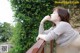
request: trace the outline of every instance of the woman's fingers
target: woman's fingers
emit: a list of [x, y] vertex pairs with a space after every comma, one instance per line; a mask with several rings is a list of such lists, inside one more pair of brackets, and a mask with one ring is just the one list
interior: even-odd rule
[[50, 20], [50, 16], [48, 15], [43, 18], [46, 20]]
[[37, 41], [41, 38], [37, 37], [36, 40]]
[[50, 16], [49, 15], [45, 16], [42, 20], [42, 22], [44, 22], [48, 20], [49, 22], [50, 20]]

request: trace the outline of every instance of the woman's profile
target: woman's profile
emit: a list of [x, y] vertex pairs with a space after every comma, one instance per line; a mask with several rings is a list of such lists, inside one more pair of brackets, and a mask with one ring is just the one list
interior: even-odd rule
[[[37, 39], [38, 40], [40, 38], [46, 41], [48, 41], [55, 40], [57, 45], [56, 46], [56, 53], [79, 53], [80, 48], [79, 50], [80, 46], [80, 35], [78, 31], [74, 30], [69, 21], [70, 19], [70, 15], [67, 9], [60, 7], [55, 7], [53, 10], [53, 12], [50, 16], [48, 15], [43, 18], [40, 23], [39, 29], [39, 33]], [[54, 23], [55, 24], [55, 28], [53, 25], [50, 29], [47, 30], [44, 30], [44, 24], [46, 21], [50, 21]]]

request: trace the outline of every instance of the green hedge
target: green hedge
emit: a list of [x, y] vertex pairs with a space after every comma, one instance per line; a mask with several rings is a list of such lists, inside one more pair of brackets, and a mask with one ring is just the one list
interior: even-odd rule
[[[14, 30], [14, 34], [11, 40], [11, 41], [13, 45], [13, 47], [10, 51], [10, 53], [24, 53], [36, 42], [36, 38], [38, 34], [38, 30], [41, 19], [43, 19], [43, 17], [52, 13], [52, 10], [54, 6], [54, 4], [53, 0], [10, 0], [12, 7], [13, 11], [15, 12], [14, 17], [15, 15], [15, 22], [17, 22], [16, 26]], [[45, 25], [46, 30], [50, 25], [51, 27], [51, 24], [48, 24], [47, 23], [49, 22], [44, 23], [47, 24], [46, 27]]]

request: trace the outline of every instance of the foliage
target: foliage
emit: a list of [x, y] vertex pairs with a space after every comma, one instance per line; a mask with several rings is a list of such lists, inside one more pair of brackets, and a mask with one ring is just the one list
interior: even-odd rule
[[[17, 22], [16, 26], [14, 30], [14, 34], [12, 38], [11, 37], [11, 41], [13, 45], [13, 47], [10, 51], [10, 53], [25, 53], [33, 44], [36, 40], [36, 36], [38, 35], [38, 30], [39, 24], [41, 20], [44, 16], [52, 13], [51, 10], [52, 12], [53, 4], [54, 4], [53, 0], [49, 1], [46, 0], [42, 1], [38, 0], [40, 1], [36, 0], [35, 1], [33, 0], [29, 0], [31, 1], [25, 0], [10, 0], [11, 4], [12, 4], [12, 8], [15, 13], [14, 17], [15, 15], [15, 22]], [[52, 25], [50, 24], [45, 23], [48, 25], [44, 27], [47, 28]]]
[[12, 35], [12, 29], [13, 27], [8, 23], [6, 22], [2, 23], [4, 24], [0, 23], [0, 40], [1, 42], [5, 42], [9, 40]]

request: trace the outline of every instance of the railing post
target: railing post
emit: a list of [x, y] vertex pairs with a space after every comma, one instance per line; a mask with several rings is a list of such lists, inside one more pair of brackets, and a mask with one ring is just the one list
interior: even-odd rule
[[44, 48], [43, 48], [41, 53], [44, 53]]
[[[44, 53], [44, 49], [45, 41], [41, 39], [39, 39], [27, 52], [25, 53]], [[53, 40], [51, 40], [50, 43], [50, 53], [53, 53]]]
[[53, 53], [53, 40], [51, 40], [50, 43], [50, 53]]
[[41, 39], [39, 39], [27, 52], [25, 53], [44, 53], [44, 49], [45, 41]]

